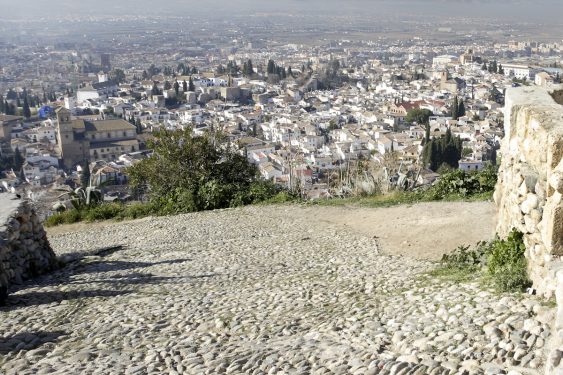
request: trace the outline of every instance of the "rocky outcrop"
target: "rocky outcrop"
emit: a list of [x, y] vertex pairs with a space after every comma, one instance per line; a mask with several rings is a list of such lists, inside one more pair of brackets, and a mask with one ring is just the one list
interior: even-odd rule
[[18, 284], [27, 279], [55, 268], [57, 264], [56, 257], [48, 242], [46, 234], [40, 221], [34, 210], [29, 202], [16, 199], [11, 194], [1, 193], [0, 198], [0, 304], [7, 298], [8, 289], [11, 285]]
[[[524, 233], [529, 274], [536, 290], [545, 297], [556, 295], [558, 304], [558, 318], [555, 324], [558, 331], [563, 333], [563, 234], [563, 106], [557, 103], [546, 89], [537, 87], [524, 87], [526, 88], [509, 89], [506, 96], [505, 123], [505, 136], [501, 151], [502, 162], [499, 172], [499, 179], [495, 193], [495, 200], [498, 210], [498, 218], [497, 231], [501, 237], [506, 236], [513, 227]], [[555, 374], [554, 369], [559, 366], [560, 356], [548, 364], [548, 371]], [[554, 343], [557, 353], [563, 352], [563, 344], [560, 352], [558, 343]]]

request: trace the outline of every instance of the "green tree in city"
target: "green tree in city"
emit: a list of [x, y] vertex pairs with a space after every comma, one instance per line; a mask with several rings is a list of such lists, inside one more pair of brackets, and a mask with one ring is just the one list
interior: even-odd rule
[[458, 104], [458, 117], [462, 117], [465, 116], [466, 112], [465, 105], [463, 99], [461, 99]]
[[88, 160], [84, 160], [82, 164], [81, 163], [82, 172], [80, 176], [81, 188], [85, 189], [90, 186], [90, 182], [91, 174], [90, 168]]
[[110, 74], [110, 79], [114, 82], [118, 84], [125, 82], [126, 78], [124, 71], [121, 69], [116, 69], [118, 68], [114, 69], [113, 69]]
[[151, 93], [154, 97], [156, 95], [160, 95], [162, 94], [159, 88], [158, 87], [156, 82], [154, 82], [153, 85], [151, 92]]
[[20, 171], [25, 161], [25, 159], [22, 155], [19, 149], [19, 147], [16, 147], [14, 155], [14, 169], [19, 172]]
[[177, 97], [179, 96], [179, 92], [180, 86], [177, 80], [175, 80], [173, 85], [176, 96]]
[[463, 150], [463, 143], [461, 139], [453, 136], [450, 129], [448, 129], [445, 136], [437, 139], [435, 138], [426, 143], [423, 150], [423, 162], [424, 166], [430, 168], [431, 170], [436, 171], [444, 165], [454, 168], [458, 168], [458, 163], [461, 158]]
[[429, 110], [427, 109], [423, 109], [416, 108], [409, 110], [405, 119], [406, 122], [411, 123], [415, 122], [422, 125], [424, 124], [428, 124], [429, 120], [433, 113]]
[[27, 94], [24, 98], [23, 107], [23, 114], [26, 119], [32, 118], [31, 117], [31, 112], [28, 99], [28, 98]]
[[188, 84], [186, 80], [184, 80], [182, 84], [183, 90], [184, 93], [188, 91], [189, 91], [188, 88]]
[[188, 87], [188, 91], [194, 92], [195, 90], [195, 84], [194, 84], [192, 76], [190, 76], [189, 79]]
[[451, 109], [451, 116], [453, 120], [457, 120], [459, 117], [459, 108], [458, 97], [456, 96], [455, 95], [454, 100]]

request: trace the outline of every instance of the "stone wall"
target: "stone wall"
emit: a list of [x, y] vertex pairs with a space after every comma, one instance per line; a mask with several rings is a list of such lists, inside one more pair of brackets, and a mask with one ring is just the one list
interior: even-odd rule
[[563, 160], [563, 106], [557, 103], [545, 88], [534, 87], [508, 88], [506, 95], [505, 118], [505, 136], [501, 149], [501, 164], [498, 181], [494, 197], [498, 211], [497, 232], [504, 238], [514, 227], [524, 233], [529, 275], [538, 293], [546, 297], [556, 296], [558, 308], [552, 347], [552, 352], [546, 373], [556, 373], [563, 351], [563, 280]]
[[32, 206], [29, 202], [18, 199], [12, 194], [0, 193], [0, 304], [6, 299], [9, 287], [39, 274], [46, 272], [55, 268], [57, 264], [56, 256], [51, 248], [42, 225]]

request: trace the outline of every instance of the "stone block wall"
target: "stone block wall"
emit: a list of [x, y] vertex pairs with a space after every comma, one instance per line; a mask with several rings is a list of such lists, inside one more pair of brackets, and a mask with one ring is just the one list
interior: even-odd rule
[[30, 203], [16, 198], [13, 194], [0, 193], [0, 304], [6, 299], [9, 287], [37, 275], [53, 269], [57, 266], [57, 259], [48, 241], [47, 236], [39, 219]]
[[[556, 102], [552, 96], [553, 92], [539, 87], [509, 88], [506, 93], [505, 118], [505, 136], [501, 148], [501, 165], [494, 197], [498, 212], [497, 231], [501, 237], [505, 237], [514, 227], [524, 233], [529, 275], [538, 293], [546, 297], [556, 296], [558, 307], [558, 318], [554, 325], [556, 334], [552, 339], [552, 354], [545, 373], [560, 373], [563, 363], [559, 363], [563, 349], [563, 162], [563, 105]], [[563, 89], [557, 86], [554, 90]]]

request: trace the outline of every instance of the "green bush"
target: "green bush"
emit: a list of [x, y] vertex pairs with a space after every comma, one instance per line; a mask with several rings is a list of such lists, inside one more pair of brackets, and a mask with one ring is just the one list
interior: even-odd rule
[[73, 210], [64, 211], [53, 215], [47, 218], [44, 223], [45, 226], [48, 227], [65, 224], [70, 224], [82, 221], [83, 217], [82, 212], [75, 209], [71, 209]]
[[151, 203], [135, 203], [129, 204], [124, 206], [122, 210], [116, 218], [120, 220], [127, 219], [135, 219], [144, 217], [152, 215], [156, 213], [155, 205]]
[[432, 200], [438, 200], [449, 199], [457, 197], [462, 198], [467, 198], [494, 191], [495, 186], [497, 179], [497, 169], [493, 166], [489, 166], [481, 171], [475, 172], [468, 172], [458, 169], [448, 172], [443, 173], [437, 182], [431, 187], [423, 193], [425, 199]]
[[527, 261], [525, 257], [525, 246], [523, 240], [523, 235], [520, 231], [513, 230], [506, 240], [495, 240], [488, 261], [487, 271], [494, 285], [501, 291], [522, 291], [531, 285], [530, 281], [527, 274]]
[[523, 233], [513, 230], [506, 240], [502, 240], [497, 237], [492, 241], [478, 243], [476, 247], [461, 246], [449, 254], [443, 256], [441, 262], [441, 266], [436, 274], [443, 276], [454, 275], [458, 279], [460, 274], [476, 276], [481, 275], [483, 270], [492, 285], [500, 291], [507, 292], [523, 291], [532, 284], [527, 276], [527, 261], [525, 257], [525, 246], [523, 242]]
[[123, 211], [123, 203], [105, 203], [107, 204], [102, 204], [82, 210], [83, 214], [83, 219], [90, 222], [96, 221], [107, 220], [115, 218]]

